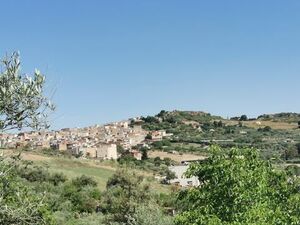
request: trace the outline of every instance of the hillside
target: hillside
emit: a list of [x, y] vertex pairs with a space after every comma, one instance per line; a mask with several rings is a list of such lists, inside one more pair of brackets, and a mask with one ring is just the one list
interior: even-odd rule
[[235, 147], [254, 147], [260, 149], [264, 157], [269, 158], [279, 158], [287, 160], [299, 158], [297, 143], [300, 142], [300, 130], [297, 123], [299, 114], [293, 113], [282, 113], [270, 115], [266, 115], [255, 118], [249, 119], [245, 116], [228, 119], [202, 112], [180, 111], [162, 111], [155, 116], [141, 117], [143, 122], [142, 127], [148, 131], [161, 130], [166, 130], [167, 133], [173, 134], [168, 141], [162, 141], [162, 143], [157, 143], [153, 144], [153, 148], [168, 151], [175, 150], [181, 152], [192, 152], [196, 154], [207, 154], [207, 146], [213, 144], [217, 144], [224, 148]]
[[269, 114], [265, 114], [258, 116], [258, 119], [264, 121], [282, 122], [291, 123], [298, 123], [300, 120], [300, 115], [299, 113], [295, 113], [287, 112], [289, 113], [284, 112], [283, 113]]
[[[105, 190], [108, 179], [113, 176], [118, 169], [123, 167], [115, 161], [102, 161], [90, 159], [80, 159], [72, 158], [61, 155], [47, 155], [37, 150], [35, 151], [23, 151], [21, 155], [21, 159], [36, 167], [40, 167], [45, 169], [52, 174], [57, 173], [61, 173], [65, 175], [69, 179], [73, 179], [80, 176], [85, 175], [93, 178], [97, 182], [97, 186], [101, 192]], [[129, 168], [133, 171], [140, 175], [147, 177], [151, 182], [151, 189], [158, 192], [168, 192], [168, 187], [162, 185], [158, 182], [154, 180], [152, 171], [148, 171], [137, 168]], [[4, 150], [4, 154], [7, 156], [16, 155], [19, 153], [19, 150]]]

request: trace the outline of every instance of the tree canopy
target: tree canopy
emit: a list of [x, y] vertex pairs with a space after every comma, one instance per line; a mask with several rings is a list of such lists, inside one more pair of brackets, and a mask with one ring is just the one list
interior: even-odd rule
[[[37, 69], [33, 76], [20, 75], [20, 65], [19, 54], [15, 52], [9, 57], [7, 57], [1, 61], [2, 65], [2, 71], [0, 71], [0, 132], [12, 129], [21, 129], [24, 127], [37, 128], [48, 127], [46, 118], [48, 110], [54, 110], [54, 107], [43, 94], [43, 90], [45, 81], [45, 78]], [[48, 216], [48, 212], [47, 208], [43, 202], [42, 196], [32, 194], [29, 189], [24, 186], [20, 180], [16, 178], [16, 173], [18, 166], [17, 160], [13, 160], [7, 157], [0, 156], [0, 224], [13, 225], [52, 224], [52, 220]], [[42, 174], [36, 174], [33, 176], [41, 177]]]
[[202, 225], [207, 225], [228, 224], [226, 225], [253, 224], [267, 225], [276, 224], [300, 224], [300, 206], [299, 181], [295, 178], [288, 175], [286, 171], [275, 169], [270, 162], [260, 159], [258, 151], [252, 148], [242, 149], [233, 148], [228, 152], [218, 147], [213, 147], [212, 154], [204, 163], [193, 164], [188, 171], [188, 176], [197, 176], [201, 184], [199, 187], [193, 188], [180, 193], [179, 198], [184, 204], [184, 210], [176, 217], [176, 224], [185, 225], [192, 224]]
[[47, 128], [48, 124], [46, 119], [50, 109], [54, 111], [54, 107], [48, 99], [43, 94], [44, 89], [45, 77], [41, 74], [39, 70], [36, 70], [32, 76], [24, 75], [20, 74], [21, 65], [18, 52], [14, 52], [10, 57], [6, 57], [1, 62], [3, 70], [0, 73], [0, 131], [12, 129], [20, 129], [24, 127], [28, 127], [36, 129], [39, 128]]

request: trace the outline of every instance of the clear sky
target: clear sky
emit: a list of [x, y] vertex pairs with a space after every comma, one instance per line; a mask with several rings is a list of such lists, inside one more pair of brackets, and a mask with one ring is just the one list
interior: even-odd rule
[[287, 111], [300, 112], [299, 96], [300, 98], [300, 0], [253, 0], [249, 1], [233, 0], [108, 0], [77, 0], [36, 0], [16, 1], [0, 0], [0, 56], [15, 50], [20, 50], [23, 66], [23, 72], [30, 73], [37, 67], [47, 76], [47, 91], [56, 90], [53, 100], [58, 108], [52, 119], [53, 128], [85, 126], [123, 119], [134, 116], [155, 114], [162, 109], [197, 110], [207, 111], [224, 117], [243, 114], [254, 116], [258, 114]]

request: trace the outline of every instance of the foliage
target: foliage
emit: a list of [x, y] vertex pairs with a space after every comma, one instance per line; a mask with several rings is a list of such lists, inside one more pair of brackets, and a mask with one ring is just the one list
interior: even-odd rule
[[240, 117], [240, 121], [247, 121], [248, 119], [247, 115], [243, 115]]
[[296, 176], [300, 176], [300, 167], [296, 165], [290, 165], [286, 167], [286, 172], [287, 170], [290, 174], [291, 172], [291, 175]]
[[73, 179], [72, 183], [75, 187], [80, 188], [80, 189], [85, 187], [86, 186], [90, 186], [94, 187], [97, 186], [97, 182], [92, 178], [85, 175], [81, 175], [83, 176], [78, 177], [74, 179]]
[[129, 172], [124, 170], [118, 170], [114, 176], [107, 182], [107, 190], [103, 194], [101, 199], [100, 208], [101, 212], [110, 215], [107, 219], [112, 222], [116, 222], [128, 224], [130, 220], [129, 218], [134, 214], [137, 206], [149, 200], [149, 196], [148, 192], [149, 186], [144, 183], [144, 178], [134, 173]]
[[[15, 52], [10, 56], [2, 60], [3, 71], [0, 72], [0, 132], [12, 129], [21, 129], [25, 127], [34, 128], [47, 128], [48, 124], [46, 119], [49, 110], [54, 110], [54, 107], [43, 94], [43, 90], [45, 81], [45, 78], [37, 69], [32, 77], [26, 76], [20, 74], [20, 65], [19, 54]], [[8, 158], [0, 157], [0, 224], [10, 225], [8, 224], [16, 225], [53, 224], [52, 216], [41, 194], [33, 194], [31, 189], [26, 187], [21, 179], [18, 175], [19, 169], [19, 155], [12, 159]], [[32, 171], [27, 178], [43, 181], [45, 181], [47, 173], [38, 173], [41, 171]]]
[[151, 203], [146, 204], [142, 204], [138, 205], [135, 211], [131, 217], [130, 218], [129, 225], [172, 225], [173, 223], [173, 218], [170, 216], [165, 215], [159, 206], [155, 203], [149, 202]]
[[300, 118], [300, 114], [296, 113], [284, 112], [285, 113], [268, 114], [266, 114], [258, 116], [258, 119], [266, 121], [283, 122], [293, 122], [297, 123], [298, 122]]
[[171, 181], [170, 180], [177, 178], [175, 173], [174, 172], [169, 170], [169, 169], [166, 170], [165, 179], [161, 182], [167, 184]]
[[20, 62], [18, 53], [14, 52], [11, 56], [2, 60], [2, 65], [4, 70], [0, 72], [0, 130], [19, 129], [24, 127], [37, 128], [47, 128], [48, 124], [46, 119], [48, 110], [54, 110], [54, 107], [47, 98], [43, 96], [43, 90], [45, 81], [45, 77], [37, 70], [35, 71], [33, 77], [20, 75]]
[[300, 143], [297, 143], [296, 146], [298, 154], [299, 156], [300, 154]]
[[[159, 149], [168, 152], [176, 151], [181, 152], [191, 152], [195, 153], [208, 154], [207, 147], [215, 143], [224, 148], [239, 147], [253, 147], [261, 150], [260, 153], [265, 159], [278, 158], [281, 156], [285, 159], [286, 152], [290, 151], [291, 155], [287, 159], [295, 158], [299, 155], [293, 153], [293, 149], [289, 147], [289, 143], [300, 140], [300, 134], [298, 129], [285, 128], [284, 126], [292, 128], [296, 124], [285, 124], [282, 129], [278, 129], [282, 125], [274, 123], [272, 118], [271, 122], [267, 122], [265, 118], [260, 118], [260, 120], [255, 122], [248, 118], [247, 121], [239, 121], [241, 117], [232, 118], [231, 121], [207, 113], [199, 112], [176, 111], [170, 112], [164, 111], [155, 116], [158, 120], [154, 122], [151, 120], [143, 123], [143, 128], [150, 130], [166, 130], [167, 133], [172, 133], [173, 135], [167, 139], [160, 141], [154, 142], [151, 146], [153, 150]], [[299, 122], [298, 114], [283, 113], [274, 115], [274, 120], [280, 122], [282, 121], [293, 122], [297, 117]], [[170, 122], [170, 118], [176, 119], [176, 123]], [[258, 125], [265, 122], [265, 126]], [[244, 116], [242, 119], [246, 119]]]
[[169, 140], [165, 139], [162, 139], [164, 140], [154, 142], [152, 145], [155, 149], [163, 149], [163, 147], [170, 146], [171, 146], [171, 142]]
[[145, 138], [147, 140], [151, 140], [152, 139], [152, 135], [151, 134], [147, 134]]
[[91, 213], [96, 212], [96, 209], [99, 203], [100, 197], [100, 193], [98, 189], [89, 185], [80, 187], [76, 186], [72, 181], [71, 183], [67, 183], [63, 186], [63, 190], [61, 194], [61, 198], [65, 201], [70, 201], [71, 205], [70, 204], [72, 212], [85, 213]]
[[284, 151], [283, 157], [285, 160], [289, 160], [295, 158], [297, 155], [298, 157], [298, 151], [297, 146], [291, 145], [287, 145]]
[[142, 154], [141, 159], [143, 160], [147, 160], [148, 158], [148, 149], [144, 147], [140, 149], [140, 150]]
[[159, 121], [156, 117], [150, 116], [146, 116], [148, 117], [143, 117], [141, 118], [144, 122], [149, 123], [158, 123]]
[[52, 224], [53, 222], [50, 211], [48, 209], [47, 205], [45, 204], [41, 195], [34, 195], [21, 181], [17, 179], [17, 171], [16, 169], [18, 165], [16, 159], [2, 158], [1, 156], [0, 161], [0, 224], [10, 225], [23, 225], [48, 224]]
[[84, 175], [68, 181], [66, 177], [63, 173], [51, 173], [42, 167], [29, 164], [25, 162], [20, 162], [16, 170], [16, 175], [22, 177], [24, 182], [22, 186], [27, 186], [31, 188], [33, 193], [37, 193], [44, 196], [43, 204], [51, 211], [51, 215], [58, 225], [66, 224], [67, 221], [73, 221], [75, 225], [75, 216], [83, 216], [87, 213], [96, 213], [100, 198], [100, 192], [96, 186], [97, 185], [96, 181], [92, 178]]
[[47, 182], [51, 183], [56, 186], [60, 184], [60, 183], [64, 183], [67, 179], [65, 175], [61, 173], [57, 173], [51, 174], [46, 170], [41, 167], [37, 166], [32, 166], [27, 162], [20, 162], [16, 170], [17, 170], [17, 174], [22, 178], [24, 178], [30, 182]]
[[185, 207], [181, 213], [176, 217], [176, 224], [184, 225], [193, 224], [209, 224], [213, 225], [218, 224], [266, 224], [300, 224], [300, 203], [299, 184], [297, 178], [289, 177], [286, 172], [277, 170], [267, 161], [261, 160], [257, 151], [251, 148], [243, 149], [232, 148], [228, 153], [217, 147], [212, 147], [212, 155], [205, 163], [192, 165], [188, 173], [189, 176], [197, 176], [201, 183], [199, 187], [190, 189], [183, 192], [179, 195], [179, 199], [184, 202]]
[[119, 158], [118, 161], [122, 168], [133, 168], [141, 170], [148, 171], [161, 176], [166, 176], [168, 172], [168, 166], [175, 163], [174, 161], [173, 161], [169, 158], [160, 159], [160, 157], [153, 158], [149, 158], [142, 160], [138, 160], [132, 156], [130, 155], [124, 155]]
[[127, 151], [120, 145], [117, 145], [117, 151], [119, 154], [123, 154]]

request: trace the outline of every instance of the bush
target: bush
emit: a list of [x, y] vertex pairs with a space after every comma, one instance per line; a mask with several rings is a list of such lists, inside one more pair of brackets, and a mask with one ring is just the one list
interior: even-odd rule
[[57, 186], [59, 183], [64, 183], [67, 179], [67, 177], [62, 173], [55, 173], [51, 175], [49, 179], [50, 182], [54, 184], [53, 185]]
[[107, 214], [111, 214], [107, 218], [107, 223], [116, 222], [127, 224], [129, 224], [130, 219], [135, 212], [135, 210], [138, 205], [149, 201], [149, 186], [144, 183], [144, 178], [128, 171], [123, 170], [119, 170], [108, 180], [107, 185], [107, 190], [103, 193], [99, 207], [101, 212]]
[[[13, 225], [36, 224], [54, 224], [52, 213], [48, 210], [48, 206], [44, 203], [43, 198], [39, 194], [33, 193], [31, 189], [26, 186], [21, 180], [17, 179], [18, 172], [17, 169], [18, 163], [14, 160], [9, 159], [0, 157], [0, 220], [0, 224], [7, 225]], [[36, 180], [40, 180], [40, 174], [37, 176], [31, 176]], [[42, 175], [42, 181], [44, 178]]]
[[173, 223], [173, 218], [170, 216], [166, 216], [157, 204], [153, 203], [150, 203], [146, 204], [142, 204], [138, 205], [135, 211], [131, 216], [129, 220], [129, 225], [172, 225]]
[[287, 167], [286, 166], [286, 171], [290, 172], [292, 174], [290, 175], [300, 176], [300, 167], [295, 165], [291, 165]]
[[93, 187], [97, 186], [97, 182], [91, 177], [85, 176], [87, 175], [83, 175], [81, 176], [76, 178], [72, 180], [72, 184], [76, 187], [80, 189], [86, 186], [91, 186]]
[[40, 167], [27, 167], [26, 169], [22, 167], [21, 167], [18, 172], [21, 177], [26, 179], [27, 180], [31, 182], [43, 182], [48, 181], [50, 177], [50, 173], [44, 169]]

